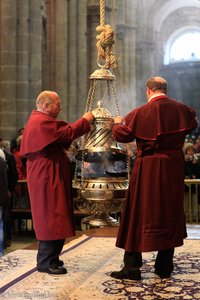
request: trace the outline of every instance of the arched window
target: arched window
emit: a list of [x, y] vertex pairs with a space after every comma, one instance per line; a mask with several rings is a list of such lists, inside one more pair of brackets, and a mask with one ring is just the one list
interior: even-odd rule
[[183, 32], [175, 37], [169, 39], [168, 44], [166, 48], [167, 50], [165, 54], [165, 64], [178, 63], [191, 61], [200, 60], [200, 46], [199, 48], [200, 42], [200, 30], [198, 31], [189, 31]]

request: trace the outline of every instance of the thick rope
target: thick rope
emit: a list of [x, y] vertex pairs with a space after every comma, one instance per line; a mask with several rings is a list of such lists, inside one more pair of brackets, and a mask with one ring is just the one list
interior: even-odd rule
[[[113, 52], [113, 48], [114, 40], [113, 41], [114, 36], [114, 32], [110, 25], [105, 25], [105, 2], [104, 0], [100, 0], [100, 25], [96, 29], [99, 34], [96, 38], [97, 40], [96, 47], [97, 45], [98, 55], [98, 65], [104, 68], [110, 69], [114, 69], [118, 68], [117, 61]], [[101, 66], [100, 62], [101, 60], [105, 60], [105, 64]]]
[[105, 0], [100, 0], [100, 26], [105, 26]]

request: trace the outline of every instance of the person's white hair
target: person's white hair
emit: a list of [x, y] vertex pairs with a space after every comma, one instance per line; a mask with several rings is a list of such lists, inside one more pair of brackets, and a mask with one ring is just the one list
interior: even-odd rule
[[0, 157], [4, 159], [5, 161], [6, 159], [6, 158], [4, 153], [2, 149], [0, 149]]
[[3, 139], [2, 144], [3, 149], [4, 149], [9, 152], [10, 152], [10, 144], [11, 144], [9, 140], [4, 140]]

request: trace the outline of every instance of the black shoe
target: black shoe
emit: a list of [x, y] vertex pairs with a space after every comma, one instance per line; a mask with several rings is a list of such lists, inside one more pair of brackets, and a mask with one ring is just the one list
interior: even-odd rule
[[131, 272], [123, 269], [120, 271], [111, 272], [110, 276], [116, 279], [121, 279], [121, 280], [125, 279], [136, 280], [140, 280], [141, 278], [141, 271], [138, 269], [133, 270], [135, 271], [131, 271]]
[[64, 264], [65, 263], [61, 260], [58, 261], [58, 266], [62, 267]]
[[158, 270], [160, 269], [155, 269], [154, 273], [158, 275], [158, 277], [159, 275], [161, 279], [168, 278], [172, 277], [171, 276], [171, 272], [165, 272]]
[[60, 275], [65, 274], [67, 273], [67, 269], [63, 267], [56, 267], [52, 266], [48, 268], [38, 268], [37, 270], [40, 272], [42, 272], [55, 275]]
[[51, 261], [50, 266], [54, 268], [61, 267], [65, 264], [64, 263], [63, 261], [58, 259], [59, 260], [57, 260], [52, 263]]
[[64, 264], [65, 263], [61, 260], [58, 260], [55, 265], [59, 267], [62, 267]]

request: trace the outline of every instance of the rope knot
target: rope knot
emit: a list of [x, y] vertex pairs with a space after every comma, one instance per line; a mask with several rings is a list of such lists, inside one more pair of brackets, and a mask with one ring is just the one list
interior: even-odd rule
[[97, 41], [96, 45], [98, 50], [98, 64], [101, 59], [105, 60], [105, 64], [104, 66], [100, 66], [102, 67], [110, 69], [112, 68], [113, 69], [117, 68], [117, 62], [114, 54], [112, 50], [112, 49], [114, 42], [113, 37], [114, 39], [114, 32], [110, 25], [105, 25], [101, 26], [97, 26], [96, 31], [101, 34], [96, 36]]

